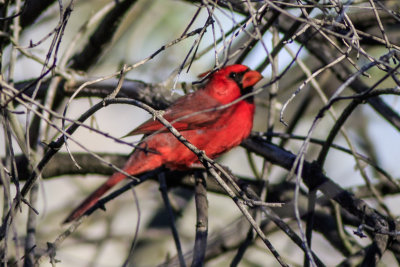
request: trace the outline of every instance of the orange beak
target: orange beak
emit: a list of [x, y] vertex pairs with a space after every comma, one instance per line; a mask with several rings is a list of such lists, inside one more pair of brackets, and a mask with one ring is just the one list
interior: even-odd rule
[[257, 71], [249, 71], [245, 73], [242, 79], [242, 84], [243, 88], [251, 87], [255, 85], [258, 81], [259, 81], [264, 77]]

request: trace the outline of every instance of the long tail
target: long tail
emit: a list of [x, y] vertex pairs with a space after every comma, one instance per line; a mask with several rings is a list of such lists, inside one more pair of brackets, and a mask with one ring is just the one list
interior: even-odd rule
[[[130, 157], [126, 163], [123, 169], [125, 172], [131, 175], [136, 175], [152, 170], [161, 166], [162, 164], [162, 158], [160, 154], [148, 154], [144, 152], [140, 151], [135, 151]], [[80, 217], [88, 210], [95, 205], [102, 196], [110, 189], [114, 186], [121, 181], [127, 177], [123, 174], [118, 172], [113, 174], [109, 179], [88, 197], [83, 201], [81, 205], [74, 210], [67, 218], [63, 223], [68, 223]]]
[[80, 206], [79, 206], [73, 211], [70, 214], [65, 220], [63, 223], [67, 223], [71, 222], [80, 217], [88, 210], [97, 203], [100, 198], [111, 188], [121, 181], [127, 177], [121, 173], [114, 173], [109, 179], [82, 202]]

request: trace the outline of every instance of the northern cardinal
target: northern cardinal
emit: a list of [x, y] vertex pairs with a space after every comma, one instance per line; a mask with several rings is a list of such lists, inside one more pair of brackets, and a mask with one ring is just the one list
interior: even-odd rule
[[[252, 96], [224, 108], [217, 108], [235, 101], [240, 97], [252, 91], [253, 87], [262, 77], [259, 72], [251, 70], [243, 65], [230, 65], [210, 74], [205, 86], [195, 92], [182, 97], [165, 110], [164, 117], [190, 142], [199, 149], [204, 151], [209, 158], [214, 158], [240, 144], [251, 132], [255, 107]], [[136, 149], [130, 157], [123, 169], [127, 173], [134, 176], [157, 168], [163, 165], [170, 169], [187, 169], [199, 161], [197, 156], [178, 140], [158, 121], [148, 120], [128, 135], [143, 134], [149, 135], [140, 144], [141, 149]], [[70, 222], [80, 217], [89, 209], [98, 202], [99, 198], [120, 181], [126, 178], [124, 174], [117, 172], [95, 191], [77, 208], [69, 215], [65, 222]]]

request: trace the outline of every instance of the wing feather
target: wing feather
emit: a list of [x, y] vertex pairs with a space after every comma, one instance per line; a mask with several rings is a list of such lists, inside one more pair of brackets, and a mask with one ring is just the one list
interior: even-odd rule
[[[220, 106], [222, 104], [210, 96], [203, 90], [199, 90], [194, 93], [181, 97], [171, 106], [165, 110], [163, 117], [171, 123], [179, 131], [198, 129], [214, 123], [220, 116], [223, 110], [214, 110], [213, 108]], [[129, 136], [139, 134], [150, 134], [156, 132], [167, 132], [168, 130], [157, 120], [150, 119], [125, 136]]]

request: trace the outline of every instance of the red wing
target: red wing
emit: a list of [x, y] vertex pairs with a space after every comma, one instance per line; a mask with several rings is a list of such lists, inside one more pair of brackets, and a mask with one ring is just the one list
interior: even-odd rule
[[[164, 113], [163, 117], [170, 122], [179, 131], [191, 130], [207, 126], [216, 121], [224, 110], [216, 110], [201, 112], [221, 105], [218, 101], [206, 94], [202, 89], [196, 92], [180, 98], [171, 106]], [[159, 121], [150, 119], [128, 134], [127, 136], [139, 134], [150, 134], [157, 131], [164, 132], [168, 131]]]

